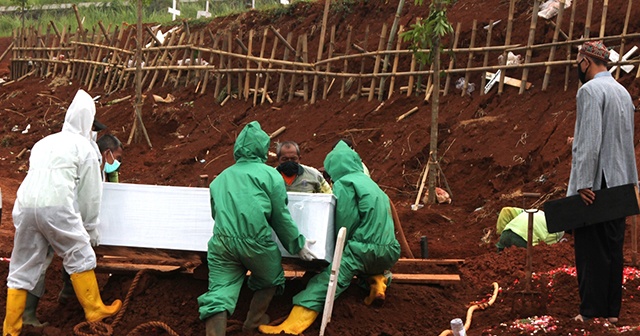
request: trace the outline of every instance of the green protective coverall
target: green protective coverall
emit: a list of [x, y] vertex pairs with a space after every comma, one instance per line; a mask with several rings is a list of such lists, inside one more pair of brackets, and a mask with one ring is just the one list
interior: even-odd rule
[[281, 254], [277, 245], [272, 238], [272, 228], [288, 252], [295, 255], [301, 250], [305, 243], [305, 239], [293, 221], [287, 206], [288, 198], [281, 175], [266, 163], [270, 138], [261, 128], [257, 121], [248, 124], [239, 134], [234, 147], [234, 156], [236, 163], [222, 172], [210, 185], [212, 215], [215, 222], [212, 236], [208, 243], [208, 252], [209, 282], [208, 291], [198, 298], [200, 319], [205, 320], [212, 315], [226, 311], [231, 315], [234, 311], [247, 269], [252, 272], [247, 285], [253, 291], [277, 286], [277, 294], [281, 294], [284, 289], [285, 278], [281, 262]]
[[[496, 228], [500, 238], [496, 246], [500, 250], [513, 245], [520, 247], [527, 247], [528, 229], [528, 221], [529, 215], [524, 209], [515, 207], [506, 207], [502, 208], [497, 221]], [[559, 242], [565, 232], [549, 233], [547, 228], [545, 215], [543, 211], [538, 211], [534, 213], [533, 234], [532, 245], [536, 247], [541, 241], [549, 245]]]
[[[354, 276], [365, 277], [382, 274], [396, 263], [400, 255], [400, 246], [395, 237], [394, 225], [391, 213], [389, 198], [370, 177], [366, 176], [363, 172], [362, 162], [358, 154], [350, 148], [341, 140], [327, 156], [324, 162], [324, 167], [334, 181], [334, 194], [337, 199], [335, 214], [335, 220], [336, 234], [342, 226], [347, 228], [347, 235], [339, 272], [335, 297], [339, 296], [350, 284]], [[323, 311], [331, 270], [331, 264], [323, 272], [313, 277], [309, 282], [305, 290], [296, 295], [293, 299], [294, 304], [319, 312]]]

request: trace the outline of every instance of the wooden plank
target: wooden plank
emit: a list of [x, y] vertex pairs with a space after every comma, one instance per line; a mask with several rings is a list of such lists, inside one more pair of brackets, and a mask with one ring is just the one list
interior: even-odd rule
[[412, 259], [405, 258], [397, 260], [396, 264], [405, 265], [413, 265], [417, 266], [430, 265], [460, 265], [464, 263], [466, 259]]
[[456, 283], [461, 281], [460, 275], [456, 274], [393, 274], [393, 283], [416, 284], [438, 284], [443, 285]]
[[101, 273], [125, 273], [136, 272], [144, 270], [152, 270], [162, 272], [169, 272], [176, 271], [182, 269], [182, 266], [172, 265], [166, 265], [144, 264], [120, 263], [114, 263], [110, 262], [106, 263], [98, 262], [95, 271]]
[[[504, 84], [520, 88], [522, 84], [521, 80], [505, 76], [504, 77]], [[495, 74], [490, 72], [486, 72], [485, 75], [486, 79], [491, 79]], [[527, 90], [531, 88], [532, 84], [531, 82], [527, 82], [525, 88]]]

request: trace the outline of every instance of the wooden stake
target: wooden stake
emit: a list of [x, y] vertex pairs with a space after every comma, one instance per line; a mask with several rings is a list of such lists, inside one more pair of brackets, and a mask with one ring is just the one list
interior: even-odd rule
[[[318, 53], [317, 51], [316, 61], [321, 60], [324, 51], [324, 47], [328, 17], [331, 0], [325, 0], [325, 4], [324, 8], [322, 21], [321, 26], [321, 30], [319, 38]], [[311, 99], [310, 103], [315, 105], [317, 94], [318, 84], [319, 80], [319, 76], [317, 74], [313, 79], [312, 90], [311, 95]]]
[[420, 185], [416, 199], [414, 203], [411, 208], [414, 211], [418, 210], [418, 207], [422, 194], [430, 167], [430, 159], [429, 162], [425, 165], [425, 169], [423, 170], [422, 177], [420, 184]]
[[[509, 45], [511, 43], [511, 39], [513, 23], [513, 19], [515, 7], [515, 0], [510, 0], [509, 14], [508, 19], [507, 26], [507, 30], [505, 40], [505, 45]], [[498, 94], [502, 94], [504, 86], [504, 77], [506, 74], [506, 69], [502, 71], [501, 70], [501, 74], [498, 89]], [[503, 59], [506, 66], [507, 57], [507, 53], [506, 49], [503, 53]], [[532, 16], [537, 16], [537, 12], [533, 12]], [[536, 1], [538, 0], [533, 0]]]
[[[472, 29], [472, 34], [470, 44], [469, 48], [473, 48], [475, 45], [475, 40], [477, 32], [477, 20], [475, 19], [473, 20]], [[461, 96], [464, 97], [466, 93], [467, 95], [467, 90], [470, 74], [468, 71], [465, 75], [465, 81], [463, 85]], [[473, 56], [473, 52], [471, 51], [468, 56], [467, 68], [470, 68], [472, 66]]]
[[[395, 82], [396, 78], [395, 74], [396, 74], [399, 62], [400, 55], [396, 54], [394, 57], [394, 60], [392, 68], [392, 74], [390, 82], [389, 90], [388, 95], [388, 99], [390, 99], [394, 90]], [[396, 51], [400, 50], [402, 41], [401, 36], [403, 32], [403, 25], [400, 25], [398, 32], [397, 42], [396, 47]]]
[[281, 127], [270, 135], [270, 139], [274, 139], [275, 138], [281, 134], [287, 129], [285, 128], [287, 127], [283, 126]]
[[[220, 94], [220, 90], [222, 89], [222, 79], [223, 75], [220, 73], [215, 73], [216, 83], [214, 91], [214, 97], [218, 98]], [[219, 64], [218, 68], [221, 69], [225, 69], [226, 65], [225, 60], [225, 56], [220, 54], [219, 59]], [[227, 45], [227, 41], [225, 38], [224, 34], [222, 34], [221, 39], [223, 40], [222, 43], [220, 50], [225, 50], [228, 48]], [[229, 76], [227, 73], [227, 77]], [[227, 94], [229, 94], [228, 91]]]
[[[366, 51], [367, 47], [369, 34], [370, 27], [368, 24], [365, 29], [365, 35], [363, 43], [363, 47]], [[358, 79], [357, 93], [359, 96], [362, 92], [362, 89], [363, 85], [361, 76], [359, 76]], [[365, 69], [365, 57], [362, 57], [361, 64], [360, 72], [359, 73], [360, 75], [364, 73]]]
[[[262, 91], [263, 93], [261, 100], [261, 104], [264, 104], [265, 100], [268, 96], [267, 91], [268, 93], [268, 88], [271, 76], [267, 73], [265, 73], [265, 81], [264, 86]], [[276, 38], [274, 38], [270, 59], [271, 60], [275, 59], [278, 43], [279, 40]], [[269, 63], [268, 69], [272, 69], [272, 63]]]
[[[352, 26], [348, 24], [347, 29], [347, 38], [345, 50], [345, 55], [349, 55], [350, 54], [352, 31]], [[347, 78], [343, 77], [341, 85], [340, 96], [341, 99], [344, 98]], [[348, 59], [345, 58], [343, 61], [343, 72], [347, 73], [348, 69]]]
[[[374, 77], [372, 77], [370, 87], [368, 98], [368, 102], [372, 101], [375, 93], [376, 82], [376, 78], [375, 76], [379, 73], [379, 69], [381, 60], [381, 54], [377, 54], [376, 58], [373, 71]], [[380, 37], [378, 48], [377, 50], [380, 52], [384, 50], [384, 46], [386, 38], [387, 24], [383, 23], [382, 31]]]
[[[562, 25], [563, 14], [565, 5], [565, 0], [559, 0], [559, 6], [555, 28], [553, 38], [553, 43], [557, 42], [558, 40], [561, 25]], [[551, 68], [549, 65], [546, 69], [542, 87], [542, 91], [546, 91], [549, 83], [549, 79], [551, 74]], [[553, 61], [555, 56], [556, 46], [552, 46], [550, 52], [548, 60], [549, 62]]]
[[[208, 85], [209, 79], [210, 71], [205, 71], [203, 80], [203, 84], [202, 89], [200, 92], [201, 95], [205, 93]], [[220, 36], [216, 34], [213, 38], [213, 49], [219, 49], [220, 37]], [[219, 90], [219, 79], [217, 79], [216, 82], [216, 93], [215, 91], [213, 96], [217, 98]], [[214, 53], [210, 53], [209, 62], [209, 64], [213, 65], [214, 63]], [[208, 27], [207, 30], [211, 36], [213, 36], [212, 32]], [[200, 59], [204, 59], [203, 55]]]
[[[294, 94], [296, 83], [296, 75], [295, 73], [291, 75], [291, 80], [288, 93], [288, 101], [291, 102], [294, 96]], [[296, 58], [300, 57], [302, 53], [302, 36], [299, 36], [298, 39], [296, 49]], [[297, 69], [297, 66], [292, 69]]]
[[592, 16], [593, 8], [593, 0], [588, 0], [588, 4], [586, 16], [585, 20], [585, 24], [583, 38], [589, 38], [590, 36], [590, 28]]
[[[494, 20], [490, 20], [487, 31], [486, 47], [489, 47], [491, 44], [492, 29], [494, 24]], [[480, 95], [484, 95], [484, 88], [486, 84], [486, 76], [482, 76], [481, 80], [480, 89]], [[483, 62], [483, 67], [486, 67], [488, 64], [489, 56], [489, 52], [485, 51]]]
[[[608, 5], [608, 0], [604, 0], [602, 12], [600, 30], [599, 37], [601, 38], [605, 36], [605, 31], [607, 15]], [[622, 57], [623, 53], [621, 51], [620, 53], [620, 57]]]
[[[632, 4], [632, 0], [628, 0], [627, 12], [626, 12], [624, 25], [623, 27], [620, 50], [620, 58], [625, 52], [625, 46], [626, 40], [624, 36], [627, 34], [628, 25], [630, 17], [630, 15]], [[615, 78], [618, 79], [620, 74], [620, 67], [617, 67], [616, 70], [615, 74]]]
[[[528, 42], [527, 43], [528, 48], [533, 45], [535, 41], [535, 30], [537, 25], [537, 21], [538, 15], [532, 15]], [[522, 80], [523, 84], [520, 88], [519, 94], [524, 93], [525, 89], [524, 83], [527, 83], [529, 68], [524, 68], [523, 73]], [[524, 64], [531, 62], [532, 50], [528, 49], [526, 53]], [[538, 13], [539, 9], [540, 0], [534, 0], [533, 11], [532, 13]]]
[[[258, 89], [260, 86], [260, 77], [261, 73], [257, 73], [255, 77], [255, 82], [253, 100], [253, 106], [257, 106], [257, 101]], [[266, 47], [266, 42], [268, 30], [268, 28], [265, 28], [263, 32], [261, 49], [260, 52], [260, 58], [262, 59], [264, 56], [264, 51]], [[262, 63], [260, 60], [258, 63], [258, 70], [262, 69]], [[265, 72], [265, 76], [267, 75]], [[265, 96], [263, 93], [263, 97]]]
[[[303, 42], [302, 46], [303, 54], [303, 61], [304, 63], [308, 63], [308, 56], [307, 33], [303, 34]], [[309, 79], [307, 74], [303, 75], [304, 100], [305, 102], [309, 100]]]
[[[570, 24], [568, 32], [568, 41], [572, 40], [573, 29], [576, 10], [578, 0], [573, 0], [571, 8], [572, 8], [570, 20]], [[564, 91], [567, 91], [568, 87], [570, 67], [568, 63], [565, 68], [565, 78]], [[567, 44], [567, 49], [566, 53], [567, 55], [566, 60], [569, 61], [571, 60], [572, 46], [571, 44]]]
[[[233, 49], [233, 44], [232, 33], [231, 31], [227, 31], [227, 42], [228, 50], [229, 54], [231, 54]], [[230, 97], [232, 93], [232, 85], [231, 78], [232, 74], [227, 74], [227, 82], [226, 91], [227, 97]], [[232, 65], [232, 59], [229, 55], [229, 57], [227, 57], [227, 69], [231, 69]]]
[[[151, 91], [153, 88], [159, 74], [159, 70], [155, 70], [148, 88], [147, 91]], [[169, 54], [169, 49], [165, 49], [160, 59], [160, 64], [165, 66], [167, 58]], [[172, 47], [175, 40], [176, 34], [171, 34], [169, 38], [167, 45]]]
[[[276, 100], [278, 103], [282, 101], [284, 91], [285, 79], [285, 74], [280, 72], [280, 76], [278, 86], [278, 90]], [[285, 41], [286, 45], [287, 43], [290, 47], [293, 37], [291, 36], [293, 36], [292, 32], [289, 32]], [[288, 60], [290, 52], [290, 49], [287, 47], [284, 52], [283, 60], [286, 61]], [[282, 69], [285, 69], [285, 65], [282, 65]], [[295, 48], [294, 50], [294, 56], [295, 54]]]
[[[250, 84], [250, 76], [248, 71], [247, 71], [245, 75], [244, 92], [244, 98], [246, 102], [248, 100]], [[247, 50], [247, 54], [248, 56], [252, 56], [252, 49], [253, 39], [255, 32], [252, 28], [249, 33], [249, 37]], [[246, 68], [247, 70], [251, 69], [250, 62], [247, 58], [246, 64]]]
[[[194, 35], [190, 35], [188, 41], [187, 46], [183, 46], [183, 55], [181, 59], [181, 65], [184, 66], [186, 65], [186, 61], [191, 51], [189, 46], [194, 45], [194, 41], [197, 37], [197, 35], [193, 34]], [[179, 69], [175, 79], [174, 88], [178, 88], [177, 87], [180, 81], [183, 71], [182, 69]]]
[[[461, 24], [459, 21], [456, 25], [456, 27], [454, 35], [454, 40], [452, 48], [454, 49], [457, 48], [458, 43], [461, 30]], [[446, 96], [448, 92], [450, 86], [451, 78], [451, 74], [447, 73], [444, 87], [443, 96]], [[448, 69], [449, 71], [453, 69], [455, 60], [452, 56], [449, 61], [449, 65]]]
[[[333, 25], [330, 32], [330, 39], [329, 48], [327, 56], [328, 59], [331, 59], [333, 56], [335, 41], [336, 26], [334, 25]], [[328, 93], [330, 87], [329, 84], [328, 76], [324, 76], [324, 82], [322, 99], [326, 101]], [[331, 72], [331, 63], [327, 63], [326, 68], [326, 73], [327, 73]]]
[[398, 122], [402, 120], [416, 112], [419, 108], [417, 106], [413, 108], [412, 109], [396, 118], [397, 123]]

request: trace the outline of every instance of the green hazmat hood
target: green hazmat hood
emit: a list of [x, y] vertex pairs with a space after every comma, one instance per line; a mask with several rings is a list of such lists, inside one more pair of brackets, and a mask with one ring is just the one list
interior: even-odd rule
[[363, 173], [363, 168], [360, 156], [344, 142], [340, 141], [335, 147], [327, 156], [324, 162], [324, 166], [328, 174], [331, 176], [332, 180], [337, 181], [342, 177], [349, 174], [358, 172]]
[[270, 142], [270, 138], [261, 128], [260, 124], [256, 121], [253, 121], [245, 126], [237, 138], [234, 147], [234, 158], [236, 162], [241, 161], [256, 161], [267, 162], [267, 155]]

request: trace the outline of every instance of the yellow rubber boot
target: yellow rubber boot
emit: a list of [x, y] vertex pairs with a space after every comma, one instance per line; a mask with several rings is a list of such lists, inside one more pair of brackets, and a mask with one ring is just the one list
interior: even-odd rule
[[3, 326], [3, 336], [19, 336], [23, 325], [22, 316], [25, 309], [27, 293], [27, 290], [8, 288], [7, 292], [6, 309], [6, 314]]
[[266, 334], [281, 334], [283, 331], [285, 334], [298, 335], [304, 332], [307, 328], [313, 324], [319, 313], [310, 309], [301, 306], [295, 305], [290, 314], [284, 322], [277, 326], [262, 325], [258, 328], [261, 333]]
[[370, 293], [368, 297], [363, 301], [367, 305], [371, 305], [374, 301], [378, 300], [385, 301], [385, 292], [387, 287], [387, 283], [388, 279], [383, 275], [376, 275], [369, 278], [370, 289]]
[[71, 281], [77, 297], [85, 312], [85, 317], [88, 322], [95, 322], [100, 321], [115, 314], [120, 310], [122, 303], [120, 300], [115, 300], [110, 306], [105, 306], [101, 298], [96, 277], [93, 270], [89, 270], [81, 273], [71, 274]]

